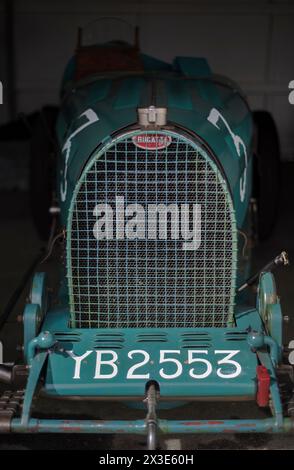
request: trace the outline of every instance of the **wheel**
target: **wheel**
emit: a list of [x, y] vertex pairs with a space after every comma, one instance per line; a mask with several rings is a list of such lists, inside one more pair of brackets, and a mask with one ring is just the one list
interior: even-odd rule
[[266, 240], [271, 234], [274, 228], [278, 216], [280, 188], [280, 151], [279, 140], [276, 126], [270, 113], [266, 111], [255, 111], [253, 115], [255, 127], [256, 143], [256, 153], [254, 161], [253, 192], [253, 196], [257, 201], [257, 211], [258, 219], [257, 234], [260, 241]]
[[57, 108], [53, 107], [45, 107], [38, 115], [34, 121], [32, 128], [30, 163], [30, 179], [29, 183], [30, 193], [30, 202], [32, 217], [39, 235], [42, 240], [47, 240], [50, 232], [51, 218], [49, 211], [52, 201], [55, 162], [54, 159], [54, 146], [52, 137], [54, 134], [54, 128], [57, 115]]

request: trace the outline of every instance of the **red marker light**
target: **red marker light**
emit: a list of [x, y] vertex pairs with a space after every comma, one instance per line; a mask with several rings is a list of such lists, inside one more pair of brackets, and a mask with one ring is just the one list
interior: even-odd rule
[[258, 383], [257, 388], [257, 395], [256, 399], [258, 406], [263, 407], [264, 407], [268, 406], [269, 402], [270, 390], [270, 376], [268, 371], [267, 368], [262, 365], [258, 365], [256, 369], [257, 379]]

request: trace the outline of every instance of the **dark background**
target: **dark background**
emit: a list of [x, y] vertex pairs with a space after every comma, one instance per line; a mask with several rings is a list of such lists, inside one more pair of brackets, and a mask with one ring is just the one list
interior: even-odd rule
[[[3, 84], [3, 102], [0, 106], [0, 126], [17, 119], [20, 113], [28, 114], [36, 111], [46, 104], [58, 104], [60, 83], [65, 65], [75, 49], [77, 37], [77, 28], [100, 16], [116, 16], [140, 27], [141, 51], [170, 62], [175, 55], [206, 56], [213, 71], [230, 77], [238, 82], [245, 91], [252, 109], [264, 109], [271, 112], [277, 124], [280, 139], [282, 170], [282, 189], [277, 224], [270, 239], [253, 247], [253, 269], [260, 267], [285, 248], [294, 261], [294, 106], [288, 102], [288, 84], [294, 77], [294, 0], [232, 0], [182, 1], [164, 0], [134, 1], [50, 0], [0, 0], [0, 80]], [[28, 200], [29, 141], [2, 137], [0, 144], [0, 310], [2, 310], [26, 269], [42, 245], [32, 222]], [[0, 438], [0, 448], [90, 448], [122, 448], [142, 445], [142, 439], [128, 440], [118, 437], [105, 440], [94, 437], [87, 438], [21, 437], [12, 436]], [[204, 436], [182, 439], [182, 448], [294, 448], [293, 439], [282, 437], [221, 437]], [[291, 320], [285, 324], [285, 343], [294, 337], [294, 267], [290, 266], [277, 272], [277, 282], [284, 314]], [[21, 329], [16, 317], [22, 312], [26, 295], [26, 290], [0, 336], [4, 346], [4, 361], [13, 361], [21, 336]], [[113, 39], [113, 31], [102, 30], [96, 31], [98, 40]], [[221, 416], [223, 411], [212, 404], [207, 409], [209, 417]], [[91, 414], [92, 410], [80, 407], [81, 414]], [[121, 411], [131, 416], [136, 416], [135, 411]], [[127, 32], [123, 29], [118, 33], [127, 39]], [[199, 409], [196, 417], [200, 418], [203, 410]], [[163, 448], [177, 444], [162, 444]]]

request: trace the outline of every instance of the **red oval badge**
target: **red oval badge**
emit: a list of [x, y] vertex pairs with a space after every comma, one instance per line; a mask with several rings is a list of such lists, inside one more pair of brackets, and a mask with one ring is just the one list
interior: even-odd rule
[[153, 150], [158, 150], [163, 149], [167, 147], [171, 144], [172, 140], [172, 137], [168, 135], [164, 134], [156, 133], [144, 133], [133, 136], [132, 138], [133, 144], [142, 149]]

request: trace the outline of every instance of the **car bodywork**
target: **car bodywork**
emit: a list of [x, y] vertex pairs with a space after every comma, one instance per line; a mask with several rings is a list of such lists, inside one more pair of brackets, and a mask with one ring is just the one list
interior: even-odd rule
[[[235, 83], [213, 74], [204, 59], [177, 57], [172, 65], [141, 55], [138, 69], [84, 74], [77, 79], [77, 57], [67, 68], [62, 89], [62, 102], [56, 126], [58, 149], [57, 192], [60, 211], [60, 225], [65, 237], [59, 294], [55, 304], [48, 305], [46, 274], [38, 273], [34, 276], [30, 298], [24, 310], [24, 356], [29, 372], [20, 417], [13, 412], [2, 426], [2, 431], [31, 432], [135, 433], [148, 435], [149, 448], [154, 448], [156, 430], [169, 433], [224, 432], [285, 432], [293, 429], [293, 419], [285, 416], [278, 384], [277, 369], [282, 365], [282, 316], [273, 276], [269, 271], [260, 273], [255, 306], [247, 294], [238, 290], [248, 277], [249, 267], [246, 239], [250, 237], [249, 207], [252, 188], [253, 120], [246, 99]], [[139, 205], [141, 194], [144, 203], [180, 204], [201, 202], [201, 238], [194, 250], [181, 250], [185, 241], [169, 237], [156, 240], [157, 230], [150, 242], [139, 235], [137, 219], [135, 237], [125, 240], [125, 225], [117, 240], [95, 236], [95, 225], [98, 219], [97, 204], [112, 202], [118, 196], [125, 212], [129, 203]], [[145, 420], [121, 421], [113, 417], [107, 421], [39, 419], [31, 416], [31, 405], [41, 378], [43, 392], [48, 396], [96, 398], [142, 402], [147, 397], [148, 414]], [[228, 420], [161, 420], [155, 415], [161, 404], [192, 400], [249, 400], [272, 410], [272, 416], [264, 419]], [[118, 219], [109, 226], [117, 233]], [[133, 265], [127, 263], [135, 258], [139, 261]]]

